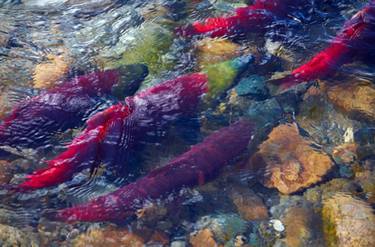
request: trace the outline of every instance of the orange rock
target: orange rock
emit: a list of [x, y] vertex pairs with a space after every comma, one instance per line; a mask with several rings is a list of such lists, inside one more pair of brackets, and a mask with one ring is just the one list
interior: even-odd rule
[[69, 69], [69, 65], [66, 58], [64, 56], [48, 55], [49, 61], [44, 63], [38, 64], [35, 68], [33, 78], [34, 88], [44, 89], [53, 87], [58, 82], [59, 82], [68, 71]]
[[208, 229], [203, 229], [196, 233], [191, 235], [190, 237], [190, 241], [189, 241], [192, 246], [193, 247], [219, 247], [223, 245], [218, 245], [215, 240], [212, 232]]
[[261, 198], [256, 195], [255, 193], [250, 190], [238, 187], [236, 187], [231, 191], [230, 196], [233, 202], [236, 206], [238, 211], [242, 218], [249, 221], [254, 220], [263, 220], [268, 218], [268, 211]]
[[260, 145], [257, 152], [250, 158], [249, 163], [250, 168], [256, 171], [263, 176], [262, 182], [266, 187], [273, 188], [277, 188], [282, 194], [289, 194], [300, 190], [320, 181], [322, 176], [326, 174], [333, 164], [329, 156], [321, 151], [312, 147], [312, 142], [300, 136], [298, 128], [295, 124], [284, 124], [274, 128], [269, 135], [267, 140]]
[[119, 229], [112, 227], [101, 229], [97, 229], [89, 230], [88, 232], [81, 235], [74, 239], [73, 244], [74, 247], [88, 247], [86, 246], [95, 247], [137, 247], [143, 247], [144, 243], [143, 239], [139, 236], [135, 234], [123, 229]]
[[355, 119], [364, 119], [375, 123], [375, 87], [373, 83], [366, 81], [351, 81], [347, 83], [341, 83], [327, 88], [326, 92], [329, 100], [338, 108]]
[[241, 55], [242, 53], [240, 45], [237, 44], [225, 39], [217, 39], [205, 38], [207, 39], [200, 40], [197, 44], [197, 55], [200, 66], [204, 66], [210, 64], [222, 62], [236, 57]]

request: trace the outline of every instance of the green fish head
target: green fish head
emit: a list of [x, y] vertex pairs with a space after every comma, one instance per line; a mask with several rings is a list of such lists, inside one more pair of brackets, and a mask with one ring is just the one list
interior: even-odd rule
[[226, 61], [219, 63], [206, 66], [203, 72], [207, 73], [208, 79], [208, 84], [209, 90], [208, 94], [210, 98], [215, 98], [219, 96], [232, 85], [237, 76], [247, 69], [250, 64], [254, 62], [254, 57], [251, 55], [243, 55], [245, 56], [238, 57], [231, 60]]
[[118, 70], [120, 74], [120, 78], [117, 84], [113, 85], [111, 92], [113, 95], [120, 99], [122, 99], [127, 96], [132, 95], [138, 90], [143, 80], [145, 79], [149, 72], [148, 73], [148, 68], [146, 65], [142, 64], [131, 64], [129, 65], [124, 65], [120, 66], [117, 70]]

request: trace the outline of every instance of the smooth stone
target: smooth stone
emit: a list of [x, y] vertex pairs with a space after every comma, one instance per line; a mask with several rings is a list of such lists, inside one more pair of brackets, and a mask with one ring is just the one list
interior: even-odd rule
[[184, 241], [175, 241], [171, 242], [171, 243], [170, 247], [186, 247], [186, 242]]
[[314, 212], [313, 208], [309, 207], [305, 205], [296, 205], [288, 208], [282, 217], [285, 227], [285, 242], [287, 246], [294, 247], [304, 246], [308, 247], [322, 246], [323, 243], [322, 238], [322, 233], [320, 230], [322, 226], [319, 215]]
[[235, 88], [234, 88], [236, 92], [239, 96], [245, 96], [250, 95], [256, 97], [254, 98], [263, 99], [268, 95], [268, 90], [265, 83], [265, 78], [262, 76], [255, 75], [251, 75], [251, 76], [241, 79]]
[[230, 193], [230, 197], [235, 205], [238, 211], [242, 218], [248, 221], [257, 220], [264, 220], [268, 218], [268, 212], [267, 208], [260, 197], [255, 194], [254, 192], [249, 189], [236, 186], [238, 187], [233, 188]]
[[359, 120], [365, 120], [371, 122], [375, 122], [375, 86], [372, 82], [364, 81], [350, 81], [345, 83], [340, 83], [336, 85], [332, 86], [327, 86], [326, 92], [329, 100], [339, 109], [350, 116], [351, 118]]
[[[175, 61], [171, 58], [167, 56], [167, 54], [171, 47], [173, 42], [172, 32], [162, 26], [155, 23], [145, 22], [139, 28], [132, 30], [127, 34], [126, 39], [122, 40], [119, 44], [122, 48], [122, 56], [120, 60], [113, 59], [108, 62], [105, 61], [104, 68], [115, 68], [124, 65], [141, 63], [147, 65], [151, 75], [157, 75], [163, 71], [173, 68]], [[111, 54], [109, 51], [106, 56], [110, 58], [112, 55], [116, 58], [116, 54]]]
[[250, 106], [248, 111], [246, 112], [246, 116], [256, 123], [258, 127], [263, 127], [269, 125], [273, 126], [278, 121], [282, 118], [283, 114], [283, 110], [279, 103], [275, 98], [271, 98], [263, 101], [256, 102]]
[[285, 228], [283, 224], [280, 220], [276, 219], [272, 219], [271, 221], [270, 219], [270, 222], [275, 230], [279, 232], [283, 232], [285, 229]]
[[237, 44], [226, 39], [217, 39], [205, 38], [205, 39], [198, 41], [196, 45], [197, 53], [197, 57], [200, 67], [204, 67], [210, 64], [221, 62], [234, 58], [242, 54], [241, 46]]
[[284, 194], [290, 194], [310, 186], [320, 181], [325, 174], [329, 171], [333, 164], [329, 156], [320, 150], [313, 147], [313, 142], [302, 137], [296, 124], [282, 124], [273, 129], [266, 140], [258, 147], [258, 151], [250, 158], [249, 163], [251, 169], [257, 172], [263, 185], [269, 188], [275, 188]]
[[223, 246], [218, 244], [217, 243], [214, 238], [212, 231], [209, 229], [203, 229], [195, 233], [191, 234], [190, 239], [189, 241], [192, 247], [216, 247]]
[[333, 196], [324, 200], [322, 212], [323, 225], [326, 243], [328, 247], [334, 246], [347, 247], [362, 247], [375, 246], [375, 216], [371, 206], [363, 201], [354, 198], [347, 194], [342, 193], [338, 193]]
[[73, 247], [84, 247], [88, 246], [95, 247], [104, 247], [102, 246], [111, 247], [125, 246], [140, 247], [144, 247], [144, 240], [139, 236], [127, 230], [123, 229], [117, 229], [112, 227], [108, 227], [103, 229], [92, 229], [87, 232], [80, 235], [73, 240]]
[[43, 89], [47, 89], [52, 87], [59, 83], [67, 73], [69, 69], [69, 65], [67, 57], [50, 54], [47, 57], [49, 61], [38, 64], [35, 68], [33, 76], [33, 82], [34, 88]]

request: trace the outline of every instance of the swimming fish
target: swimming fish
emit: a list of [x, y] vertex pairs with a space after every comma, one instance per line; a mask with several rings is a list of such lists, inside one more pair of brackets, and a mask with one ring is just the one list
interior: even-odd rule
[[181, 76], [175, 79], [164, 82], [126, 98], [124, 102], [119, 103], [95, 115], [88, 120], [86, 129], [68, 146], [67, 150], [48, 162], [46, 168], [36, 171], [32, 174], [28, 175], [26, 180], [17, 187], [23, 190], [38, 189], [56, 185], [64, 181], [71, 179], [74, 174], [86, 168], [93, 168], [103, 163], [111, 166], [126, 167], [130, 153], [138, 143], [144, 142], [150, 136], [157, 136], [157, 132], [164, 129], [182, 116], [191, 116], [195, 114], [202, 95], [207, 94], [213, 97], [217, 97], [219, 91], [223, 92], [233, 81], [235, 74], [241, 73], [253, 60], [252, 55], [246, 55], [223, 63], [227, 69], [220, 67], [223, 72], [232, 74], [225, 80], [209, 77], [209, 73], [196, 73]]
[[200, 143], [190, 148], [190, 150], [175, 158], [163, 167], [155, 169], [143, 177], [107, 195], [102, 196], [83, 204], [60, 210], [52, 217], [56, 220], [69, 222], [78, 221], [106, 221], [123, 219], [134, 214], [137, 210], [142, 208], [147, 201], [162, 198], [185, 187], [191, 187], [203, 184], [215, 178], [223, 167], [230, 165], [232, 161], [246, 150], [248, 144], [251, 139], [254, 126], [249, 120], [242, 119], [226, 127], [220, 129], [207, 137]]
[[70, 144], [67, 150], [48, 162], [46, 168], [37, 171], [27, 177], [26, 181], [18, 186], [22, 190], [33, 189], [37, 189], [46, 187], [56, 185], [71, 178], [75, 173], [87, 168], [91, 168], [98, 165], [102, 162], [114, 165], [118, 164], [125, 165], [130, 151], [136, 143], [143, 141], [148, 135], [152, 135], [183, 115], [193, 114], [199, 102], [200, 97], [208, 91], [206, 74], [196, 73], [179, 77], [175, 79], [164, 82], [139, 93], [131, 97], [127, 97], [125, 101], [117, 104], [95, 115], [88, 120], [86, 129]]
[[285, 17], [290, 9], [300, 3], [299, 1], [287, 0], [275, 0], [271, 1], [267, 0], [255, 0], [251, 6], [236, 8], [234, 16], [208, 18], [203, 22], [194, 22], [193, 24], [177, 28], [177, 33], [182, 36], [207, 35], [213, 38], [215, 37], [230, 36], [237, 35], [243, 33], [264, 30], [267, 25], [268, 25], [277, 18]]
[[61, 84], [51, 89], [47, 90], [36, 96], [19, 103], [8, 116], [5, 117], [0, 125], [0, 146], [4, 146], [33, 148], [43, 146], [49, 143], [51, 137], [58, 131], [62, 131], [82, 125], [89, 116], [100, 109], [106, 102], [101, 98], [106, 95], [118, 96], [123, 98], [126, 94], [133, 94], [138, 88], [141, 82], [147, 76], [148, 72], [147, 67], [141, 64], [130, 65], [115, 69], [94, 72], [74, 78]]
[[369, 52], [375, 41], [375, 0], [372, 0], [370, 3], [358, 12], [349, 20], [345, 22], [341, 31], [330, 43], [328, 47], [311, 58], [308, 62], [293, 70], [290, 75], [283, 78], [271, 81], [274, 85], [279, 85], [281, 90], [286, 89], [302, 82], [323, 78], [334, 73], [341, 65], [352, 61], [354, 56], [360, 53]]

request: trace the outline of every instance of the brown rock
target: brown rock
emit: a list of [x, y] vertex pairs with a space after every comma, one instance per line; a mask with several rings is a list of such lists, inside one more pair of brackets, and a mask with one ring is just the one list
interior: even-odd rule
[[326, 92], [329, 100], [338, 108], [355, 119], [364, 119], [375, 123], [375, 87], [372, 82], [362, 81], [349, 82], [328, 87]]
[[375, 246], [375, 216], [371, 207], [371, 206], [360, 200], [354, 198], [347, 194], [342, 193], [338, 193], [323, 202], [322, 217], [323, 215], [324, 232], [327, 246], [356, 247]]
[[62, 79], [64, 75], [68, 72], [69, 66], [67, 59], [63, 56], [58, 56], [49, 54], [48, 57], [49, 61], [44, 63], [38, 64], [35, 68], [33, 79], [34, 79], [34, 87], [37, 88], [44, 89], [53, 87], [58, 81]]
[[197, 55], [200, 66], [203, 66], [211, 64], [225, 61], [236, 57], [241, 55], [242, 51], [241, 52], [241, 47], [237, 44], [225, 39], [215, 39], [207, 38], [202, 40], [197, 43]]
[[357, 151], [358, 145], [354, 143], [345, 143], [343, 144], [338, 146], [334, 148], [332, 152], [333, 158], [337, 163], [342, 164], [350, 164], [357, 160]]
[[161, 246], [159, 245], [165, 246], [169, 246], [169, 237], [164, 233], [159, 231], [155, 231], [152, 235], [150, 239], [148, 240], [147, 245], [154, 246]]
[[309, 186], [321, 180], [321, 177], [326, 174], [333, 164], [329, 156], [321, 151], [312, 147], [312, 142], [300, 136], [296, 124], [284, 124], [274, 128], [269, 135], [267, 140], [262, 143], [259, 147], [259, 151], [252, 156], [249, 161], [250, 167], [263, 176], [262, 182], [266, 187], [273, 188], [277, 188], [281, 193], [288, 194], [292, 193]]
[[90, 230], [74, 239], [73, 244], [74, 247], [85, 247], [89, 246], [94, 247], [130, 247], [128, 246], [135, 247], [144, 247], [144, 242], [142, 238], [135, 234], [123, 229], [118, 229], [111, 227], [103, 229], [96, 229]]
[[192, 246], [193, 247], [218, 247], [223, 245], [218, 245], [215, 240], [212, 232], [208, 229], [202, 229], [196, 233], [191, 235], [189, 241]]
[[268, 211], [261, 198], [256, 195], [255, 193], [250, 190], [238, 187], [237, 187], [231, 191], [230, 196], [238, 211], [242, 218], [249, 221], [254, 220], [263, 220], [268, 218]]
[[12, 170], [10, 169], [12, 168], [11, 165], [13, 165], [9, 162], [2, 160], [0, 160], [0, 184], [8, 184], [12, 178], [13, 174]]
[[322, 243], [318, 243], [321, 239], [321, 232], [319, 231], [322, 223], [318, 220], [319, 218], [313, 211], [311, 208], [307, 208], [303, 207], [294, 206], [287, 209], [286, 213], [282, 219], [283, 223], [285, 224], [286, 236], [285, 241], [288, 247], [294, 247], [317, 246], [321, 246]]

